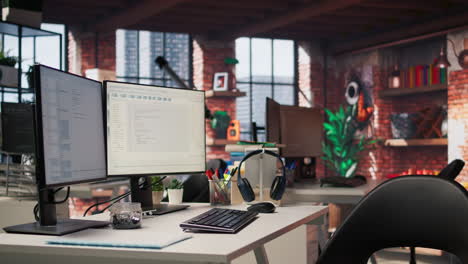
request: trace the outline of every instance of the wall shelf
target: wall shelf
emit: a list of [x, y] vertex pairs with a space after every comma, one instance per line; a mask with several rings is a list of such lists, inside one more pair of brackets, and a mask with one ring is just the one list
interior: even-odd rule
[[429, 93], [431, 92], [446, 91], [447, 89], [447, 84], [438, 84], [436, 85], [426, 86], [410, 88], [388, 88], [381, 91], [379, 91], [379, 97], [381, 98], [394, 97], [410, 95], [417, 94]]
[[447, 138], [431, 138], [427, 139], [387, 139], [384, 144], [386, 146], [395, 147], [399, 147], [420, 146], [447, 146], [448, 142]]
[[206, 142], [206, 146], [211, 147], [215, 147], [224, 146], [230, 144], [235, 144], [239, 141], [233, 141], [225, 139], [208, 139], [207, 137]]
[[246, 96], [246, 94], [245, 92], [235, 91], [218, 91], [208, 90], [206, 91], [205, 92], [205, 96], [206, 98], [221, 97], [239, 97]]

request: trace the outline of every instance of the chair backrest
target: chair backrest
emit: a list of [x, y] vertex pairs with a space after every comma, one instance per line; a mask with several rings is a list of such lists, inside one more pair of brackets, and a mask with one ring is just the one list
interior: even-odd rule
[[423, 247], [439, 249], [449, 252], [458, 256], [463, 263], [468, 263], [468, 251], [466, 247], [468, 243], [468, 192], [457, 182], [435, 176], [402, 176], [384, 182], [364, 197], [347, 218], [342, 225], [335, 233], [327, 244], [319, 258], [317, 264], [336, 263], [342, 263], [365, 264], [373, 253], [384, 248], [399, 247]]
[[456, 159], [451, 162], [444, 168], [442, 169], [438, 175], [438, 177], [440, 177], [451, 180], [455, 180], [455, 179], [459, 174], [463, 168], [465, 164], [465, 162], [459, 159]]

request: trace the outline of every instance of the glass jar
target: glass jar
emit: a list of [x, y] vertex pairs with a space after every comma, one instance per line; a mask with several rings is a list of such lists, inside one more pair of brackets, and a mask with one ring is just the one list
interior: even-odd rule
[[116, 203], [109, 209], [110, 213], [110, 221], [114, 229], [132, 229], [141, 227], [142, 215], [141, 203], [130, 203]]

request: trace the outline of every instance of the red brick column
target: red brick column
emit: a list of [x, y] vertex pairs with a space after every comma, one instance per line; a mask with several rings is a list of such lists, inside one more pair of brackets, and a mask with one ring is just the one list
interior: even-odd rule
[[[455, 71], [451, 72], [449, 77], [448, 96], [448, 109], [449, 127], [448, 134], [449, 152], [448, 156], [450, 161], [454, 159], [461, 159], [467, 162], [468, 160], [468, 139], [467, 135], [468, 131], [468, 70]], [[457, 179], [460, 181], [468, 181], [468, 166], [465, 166]]]
[[68, 48], [69, 68], [70, 71], [76, 74], [85, 75], [85, 71], [89, 69], [98, 68], [104, 70], [109, 70], [115, 72], [116, 64], [116, 36], [115, 32], [98, 33], [92, 32], [81, 32], [75, 29], [71, 28], [68, 35], [69, 44]]
[[[223, 60], [227, 57], [235, 58], [235, 45], [234, 41], [226, 42], [221, 42], [210, 40], [202, 36], [195, 36], [193, 42], [193, 75], [194, 85], [201, 90], [211, 90], [213, 86], [213, 77], [216, 72], [228, 72], [229, 78], [228, 88], [231, 89], [235, 88], [235, 67], [232, 65], [226, 65]], [[206, 103], [209, 109], [213, 114], [216, 110], [227, 111], [232, 120], [236, 118], [235, 111], [235, 98], [217, 97], [207, 98]], [[224, 151], [225, 147], [223, 146], [207, 146], [207, 160], [218, 158], [227, 160], [230, 159], [230, 154]], [[215, 133], [207, 119], [206, 123], [207, 141], [208, 142], [215, 137]]]
[[[299, 93], [298, 95], [299, 106], [307, 107], [322, 108], [324, 107], [325, 100], [324, 96], [323, 85], [324, 72], [322, 61], [323, 56], [317, 44], [309, 42], [298, 42], [298, 85], [303, 94]], [[326, 175], [326, 167], [321, 157], [316, 157], [315, 159], [316, 169], [315, 167], [316, 177], [321, 178]], [[307, 96], [307, 99], [303, 96]]]

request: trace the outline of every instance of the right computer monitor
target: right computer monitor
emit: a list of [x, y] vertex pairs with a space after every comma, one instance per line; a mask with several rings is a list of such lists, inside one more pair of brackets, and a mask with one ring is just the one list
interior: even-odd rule
[[104, 85], [106, 93], [107, 145], [108, 176], [130, 176], [133, 201], [140, 202], [144, 208], [151, 206], [151, 193], [142, 189], [138, 178], [150, 175], [185, 174], [203, 173], [205, 169], [205, 97], [203, 91], [192, 90], [118, 82], [106, 81]]

